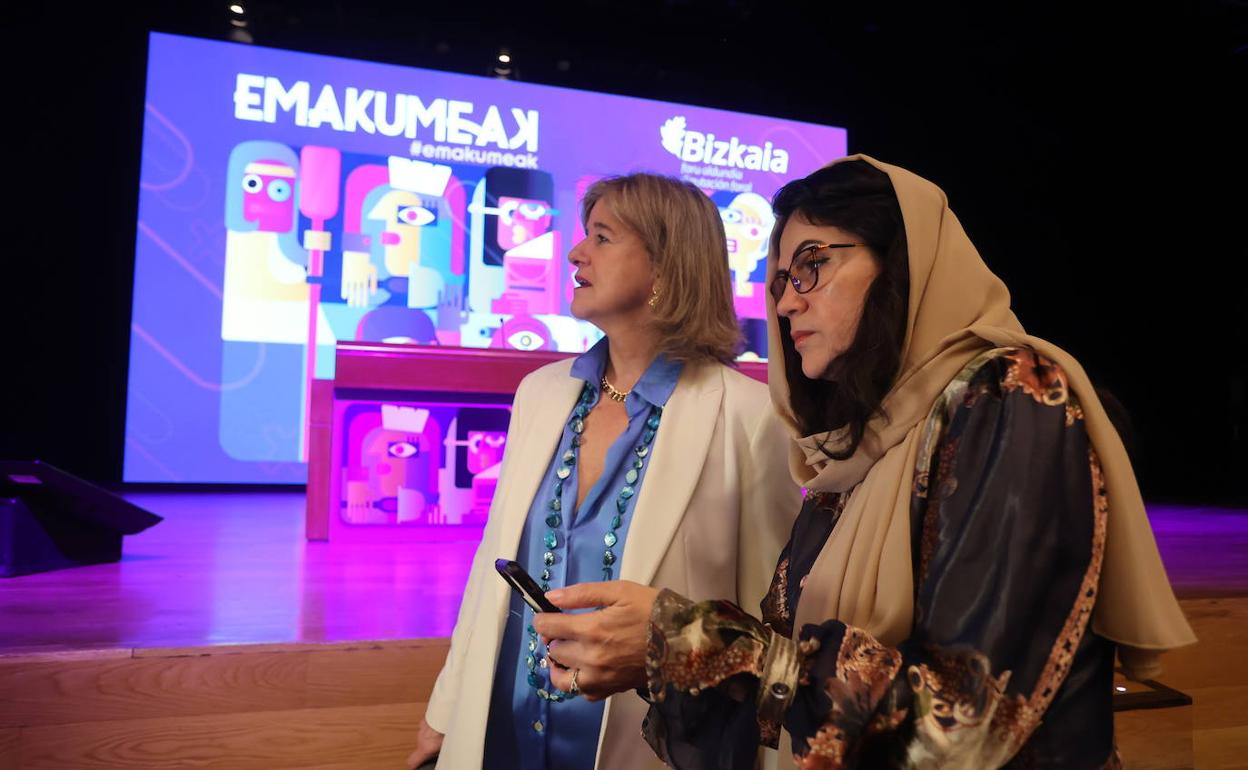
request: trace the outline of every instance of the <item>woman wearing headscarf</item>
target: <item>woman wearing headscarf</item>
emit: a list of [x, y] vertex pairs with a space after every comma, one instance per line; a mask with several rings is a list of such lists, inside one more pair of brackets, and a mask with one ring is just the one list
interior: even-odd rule
[[657, 753], [675, 768], [750, 767], [756, 744], [777, 745], [800, 767], [1095, 768], [1115, 765], [1111, 685], [1115, 658], [1132, 679], [1155, 676], [1160, 651], [1195, 642], [1167, 581], [1126, 452], [1079, 363], [1052, 343], [1027, 335], [1011, 310], [1007, 288], [984, 264], [937, 186], [905, 170], [856, 155], [783, 187], [774, 200], [777, 221], [770, 264], [770, 383], [773, 401], [791, 430], [790, 471], [808, 491], [758, 620], [728, 601], [694, 602], [675, 593], [624, 584], [575, 586], [550, 597], [561, 607], [602, 606], [589, 616], [540, 616], [537, 628], [588, 695], [603, 696], [599, 681], [643, 686], [652, 702], [644, 732]]

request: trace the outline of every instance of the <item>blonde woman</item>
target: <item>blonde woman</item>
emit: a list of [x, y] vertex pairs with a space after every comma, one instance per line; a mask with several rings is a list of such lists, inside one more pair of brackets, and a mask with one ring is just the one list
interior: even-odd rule
[[638, 730], [648, 704], [631, 691], [594, 703], [578, 695], [575, 678], [561, 691], [550, 682], [558, 663], [558, 647], [547, 651], [533, 628], [533, 615], [494, 572], [495, 559], [515, 559], [547, 590], [584, 582], [623, 579], [702, 598], [730, 597], [748, 607], [760, 602], [801, 501], [787, 470], [786, 436], [770, 405], [766, 387], [729, 367], [740, 343], [722, 222], [715, 204], [694, 186], [656, 175], [638, 174], [599, 181], [587, 191], [581, 207], [586, 237], [568, 255], [577, 272], [571, 313], [598, 326], [607, 336], [581, 357], [547, 366], [524, 379], [517, 392], [497, 494], [470, 576], [447, 661], [438, 679], [410, 763], [413, 768], [437, 756], [440, 768], [661, 768]]

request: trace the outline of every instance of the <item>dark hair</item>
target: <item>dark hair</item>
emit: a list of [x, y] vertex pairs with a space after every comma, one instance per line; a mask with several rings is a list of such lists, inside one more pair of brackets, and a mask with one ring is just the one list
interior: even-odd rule
[[791, 408], [804, 435], [848, 428], [849, 442], [836, 448], [820, 447], [827, 457], [841, 461], [853, 455], [861, 442], [868, 422], [877, 415], [884, 415], [881, 404], [898, 374], [907, 322], [909, 283], [908, 250], [902, 213], [888, 174], [863, 161], [845, 161], [819, 170], [802, 179], [788, 183], [777, 192], [771, 203], [777, 219], [772, 236], [772, 253], [778, 255], [779, 239], [789, 218], [798, 215], [815, 225], [839, 227], [867, 246], [881, 270], [869, 288], [855, 336], [847, 350], [835, 360], [824, 378], [811, 380], [802, 373], [800, 357], [793, 346], [788, 318], [778, 317]]

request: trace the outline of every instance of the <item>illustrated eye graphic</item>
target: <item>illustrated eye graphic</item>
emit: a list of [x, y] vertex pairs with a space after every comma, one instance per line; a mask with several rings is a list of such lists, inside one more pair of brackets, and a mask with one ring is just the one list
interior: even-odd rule
[[487, 446], [495, 448], [499, 448], [505, 445], [506, 441], [506, 434], [497, 434], [495, 435], [487, 435], [483, 438]]
[[539, 349], [543, 346], [544, 341], [541, 337], [534, 333], [529, 331], [519, 331], [510, 335], [506, 340], [509, 345], [515, 349], [526, 351], [530, 351]]
[[389, 445], [388, 450], [389, 455], [397, 458], [404, 459], [414, 456], [418, 454], [418, 448], [409, 442], [396, 442]]
[[720, 209], [721, 218], [725, 224], [734, 224], [742, 222], [742, 214], [740, 211], [730, 208], [723, 209]]
[[242, 184], [245, 192], [254, 193], [260, 192], [263, 187], [263, 182], [259, 176], [255, 174], [248, 174], [243, 177]]
[[549, 209], [542, 203], [523, 203], [518, 206], [518, 212], [520, 216], [528, 220], [533, 221], [539, 220], [548, 213]]
[[290, 183], [281, 179], [270, 181], [267, 190], [269, 198], [276, 202], [284, 202], [290, 198], [292, 193], [292, 189]]
[[397, 218], [400, 223], [411, 226], [423, 226], [434, 222], [436, 218], [434, 212], [421, 206], [405, 206], [398, 209], [397, 214]]

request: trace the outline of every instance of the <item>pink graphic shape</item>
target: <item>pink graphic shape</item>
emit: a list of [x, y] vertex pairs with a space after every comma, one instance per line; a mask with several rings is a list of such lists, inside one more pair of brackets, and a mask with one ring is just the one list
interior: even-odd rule
[[[338, 213], [341, 172], [341, 155], [338, 149], [310, 145], [303, 148], [300, 159], [303, 176], [299, 202], [301, 213], [312, 220], [311, 231], [317, 233], [324, 232], [324, 223]], [[307, 460], [311, 433], [310, 415], [311, 392], [316, 370], [318, 312], [321, 295], [321, 283], [312, 281], [309, 288], [307, 347], [303, 394], [303, 435], [301, 443], [301, 459]], [[323, 274], [324, 251], [314, 248], [309, 253], [308, 278], [319, 279]]]
[[308, 145], [303, 148], [300, 155], [300, 160], [302, 175], [299, 204], [300, 212], [310, 220], [329, 220], [338, 213], [341, 170], [341, 152], [335, 148]]
[[499, 198], [498, 233], [498, 245], [505, 250], [510, 250], [549, 231], [551, 224], [551, 208], [549, 203], [539, 200], [503, 196]]
[[389, 167], [373, 164], [358, 166], [347, 176], [344, 217], [344, 233], [353, 234], [362, 233], [363, 203], [367, 194], [381, 185], [389, 185]]
[[500, 297], [491, 302], [492, 312], [503, 314], [530, 315], [558, 313], [560, 290], [560, 232], [547, 232], [519, 245], [504, 254], [504, 291]]
[[262, 160], [248, 166], [264, 166], [283, 169], [285, 173], [270, 173], [263, 171], [253, 171], [244, 174], [243, 181], [244, 192], [243, 205], [244, 220], [256, 222], [258, 231], [283, 233], [291, 230], [295, 205], [293, 190], [295, 179], [293, 169], [280, 160]]
[[464, 244], [464, 235], [466, 224], [466, 194], [462, 184], [453, 174], [449, 179], [444, 194], [450, 213], [452, 229], [451, 240], [450, 269], [453, 275], [464, 275], [466, 268]]
[[753, 292], [749, 296], [745, 296], [734, 286], [734, 308], [739, 318], [765, 319], [767, 317], [766, 310], [766, 293], [764, 284], [760, 282], [752, 282], [745, 285]]

